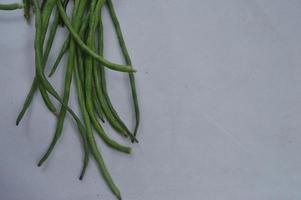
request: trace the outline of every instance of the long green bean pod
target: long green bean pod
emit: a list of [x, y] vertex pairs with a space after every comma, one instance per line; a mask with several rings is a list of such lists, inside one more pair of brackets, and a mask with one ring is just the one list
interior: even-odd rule
[[[44, 5], [43, 10], [41, 14], [42, 19], [42, 23], [43, 29], [42, 27], [41, 42], [40, 44], [42, 48], [44, 46], [44, 42], [46, 35], [47, 29], [49, 22], [50, 17], [53, 9], [55, 5], [56, 0], [47, 0]], [[48, 95], [45, 88], [40, 84], [38, 84], [39, 89], [42, 97], [45, 103], [45, 104], [48, 108], [48, 109], [54, 113], [56, 112], [56, 108], [55, 107], [52, 103], [51, 100]], [[44, 63], [46, 63], [45, 60]], [[47, 56], [48, 58], [48, 55]]]
[[96, 90], [96, 94], [100, 103], [102, 109], [106, 118], [112, 127], [120, 134], [125, 137], [129, 137], [128, 136], [126, 132], [122, 127], [115, 119], [108, 106], [104, 96], [103, 93], [101, 86], [100, 73], [99, 75], [98, 71], [96, 67], [93, 68], [94, 73], [93, 74], [93, 78]]
[[[35, 66], [35, 76], [29, 92], [26, 97], [22, 109], [17, 118], [16, 124], [18, 125], [29, 107], [37, 90], [40, 92], [44, 102], [50, 112], [55, 114], [56, 124], [55, 131], [51, 140], [37, 165], [41, 166], [50, 156], [62, 135], [67, 114], [70, 114], [75, 123], [79, 132], [80, 140], [83, 151], [82, 158], [82, 167], [78, 178], [82, 180], [85, 174], [89, 161], [90, 155], [94, 158], [101, 174], [106, 184], [118, 200], [121, 200], [121, 195], [108, 170], [103, 159], [100, 149], [96, 142], [94, 132], [98, 135], [105, 144], [105, 146], [123, 153], [130, 154], [131, 148], [116, 141], [107, 134], [103, 127], [104, 119], [118, 133], [124, 137], [138, 143], [136, 137], [140, 119], [140, 115], [134, 75], [135, 70], [133, 69], [131, 60], [122, 34], [120, 25], [115, 12], [112, 0], [22, 0], [23, 4], [0, 4], [0, 10], [7, 10], [24, 9], [24, 17], [29, 21], [32, 13], [34, 16], [35, 31], [34, 44]], [[132, 132], [123, 121], [112, 104], [107, 86], [106, 72], [107, 68], [119, 72], [125, 72], [129, 77], [133, 107], [135, 118], [134, 127]], [[104, 58], [104, 28], [102, 22], [102, 10], [105, 4], [108, 9], [124, 60], [124, 64], [116, 64]], [[63, 92], [61, 96], [49, 81], [45, 74], [51, 59], [50, 53], [55, 43], [56, 36], [60, 33], [59, 29], [60, 25], [67, 31], [67, 36], [58, 53], [56, 58], [49, 71], [49, 77], [55, 73], [66, 54], [67, 62], [64, 77]], [[71, 86], [75, 82], [78, 105], [80, 109], [81, 120], [69, 106], [69, 102]], [[60, 109], [58, 114], [52, 101], [57, 101]]]
[[[92, 57], [88, 56], [87, 56], [85, 60], [85, 83], [86, 101], [86, 105], [87, 111], [90, 117], [91, 122], [97, 132], [106, 144], [115, 149], [126, 153], [130, 153], [131, 149], [128, 147], [123, 146], [109, 138], [106, 134], [101, 126], [97, 120], [94, 113], [93, 100], [92, 102], [93, 96], [93, 75], [92, 77], [93, 69], [93, 61]], [[92, 49], [94, 50], [95, 33], [98, 22], [98, 18], [100, 10], [102, 6], [102, 1], [98, 1], [96, 5], [95, 9], [92, 15], [91, 16], [89, 25], [90, 29], [88, 35], [87, 41], [87, 45]], [[96, 3], [96, 1], [95, 0], [90, 4]], [[94, 8], [94, 5], [90, 7]]]
[[[81, 124], [80, 120], [76, 115], [63, 101], [60, 97], [59, 95], [48, 81], [45, 76], [43, 72], [42, 65], [42, 49], [40, 44], [41, 40], [41, 28], [42, 30], [41, 12], [39, 6], [38, 0], [33, 0], [36, 14], [35, 22], [36, 32], [34, 45], [35, 47], [35, 52], [36, 70], [37, 76], [40, 81], [40, 83], [44, 85], [48, 92], [53, 96], [65, 107], [75, 120], [79, 129], [81, 134], [84, 135], [87, 131], [87, 129]], [[83, 169], [82, 173], [85, 171], [88, 160], [87, 156], [88, 152], [86, 151], [85, 150], [85, 155]]]
[[92, 131], [91, 123], [88, 112], [87, 112], [85, 104], [85, 99], [81, 85], [81, 82], [79, 76], [79, 72], [77, 68], [75, 70], [75, 77], [78, 96], [78, 100], [83, 118], [83, 119], [85, 123], [87, 132], [87, 136], [92, 154], [96, 161], [101, 172], [109, 187], [113, 193], [119, 199], [117, 200], [121, 200], [121, 195], [119, 190], [117, 187], [114, 183], [106, 167], [103, 159], [98, 148], [94, 137]]
[[[57, 31], [58, 25], [59, 14], [58, 11], [57, 11], [54, 19], [52, 25], [51, 25], [49, 34], [46, 45], [45, 46], [45, 50], [43, 56], [43, 66], [42, 64], [43, 69], [45, 68], [52, 45], [53, 42]], [[27, 95], [22, 108], [18, 116], [16, 121], [16, 125], [18, 125], [22, 119], [25, 113], [29, 107], [31, 103], [35, 93], [38, 87], [38, 82], [36, 77], [35, 77], [31, 86], [30, 90]], [[50, 109], [48, 110], [52, 110], [54, 111], [56, 110], [52, 109], [51, 103], [50, 103], [46, 105], [50, 105], [49, 107]], [[44, 95], [46, 102], [49, 102], [47, 97], [46, 96], [48, 95]], [[45, 94], [45, 91], [43, 91], [43, 94]]]
[[62, 18], [66, 26], [74, 39], [77, 43], [80, 48], [95, 59], [102, 63], [102, 64], [110, 69], [117, 71], [126, 72], [135, 72], [135, 71], [132, 67], [124, 65], [115, 64], [108, 61], [101, 56], [97, 54], [92, 50], [82, 41], [80, 37], [76, 32], [73, 27], [65, 12], [63, 7], [60, 1], [58, 1], [57, 5]]
[[[97, 68], [95, 66], [93, 70], [94, 72], [94, 78], [96, 91], [99, 99], [99, 101], [103, 109], [105, 115], [108, 120], [112, 126], [117, 132], [122, 133], [130, 137], [132, 141], [138, 142], [138, 141], [128, 129], [124, 123], [122, 121], [113, 107], [106, 91], [106, 82], [104, 72], [104, 68], [100, 63], [96, 63], [99, 65]], [[100, 55], [104, 54], [103, 53], [103, 27], [101, 13], [99, 15], [99, 23], [98, 25], [99, 31], [98, 50]]]
[[0, 4], [0, 10], [13, 10], [22, 9], [24, 6], [21, 4], [17, 3], [14, 3], [10, 4]]
[[[125, 61], [127, 65], [132, 66], [131, 58], [130, 57], [126, 46], [125, 43], [121, 29], [119, 21], [115, 12], [115, 11], [112, 0], [106, 0], [106, 4], [108, 8], [110, 16], [112, 20], [117, 36], [119, 42]], [[138, 99], [136, 89], [135, 79], [134, 74], [130, 72], [129, 75], [130, 82], [131, 88], [132, 96], [134, 107], [135, 116], [136, 122], [134, 130], [134, 136], [136, 136], [140, 122], [140, 113]]]
[[[75, 48], [76, 48], [74, 43], [72, 39], [70, 44], [69, 51], [69, 55], [67, 67], [65, 75], [64, 91], [63, 102], [65, 105], [69, 105], [68, 104], [70, 93], [70, 89], [72, 78], [73, 68], [75, 64]], [[67, 110], [64, 106], [62, 106], [59, 114], [56, 129], [55, 134], [46, 152], [40, 161], [38, 165], [41, 166], [45, 160], [49, 157], [50, 154], [53, 150], [58, 140], [61, 136], [65, 118]], [[79, 8], [74, 10], [78, 12], [73, 12], [74, 18], [74, 23], [73, 23], [76, 30], [79, 29], [80, 25], [80, 20], [84, 12], [85, 4], [81, 2], [74, 6]]]

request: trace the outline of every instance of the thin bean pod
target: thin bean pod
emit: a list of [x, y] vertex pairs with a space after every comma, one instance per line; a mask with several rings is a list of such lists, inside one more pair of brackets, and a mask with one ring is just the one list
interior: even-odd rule
[[[117, 36], [119, 42], [125, 61], [127, 65], [132, 66], [131, 58], [130, 57], [127, 48], [125, 44], [124, 38], [122, 33], [119, 21], [116, 14], [112, 0], [106, 0], [106, 4], [108, 8], [110, 16], [112, 20]], [[137, 94], [136, 87], [135, 79], [134, 74], [130, 72], [129, 75], [131, 89], [135, 115], [136, 122], [134, 130], [134, 136], [136, 136], [140, 122], [140, 112], [139, 107]]]
[[[63, 101], [60, 97], [59, 95], [48, 81], [45, 76], [43, 72], [43, 70], [41, 66], [42, 64], [42, 48], [40, 47], [41, 37], [41, 30], [42, 26], [41, 15], [38, 0], [33, 0], [36, 13], [35, 23], [36, 31], [34, 46], [35, 46], [35, 53], [36, 69], [37, 77], [41, 80], [40, 83], [44, 85], [48, 92], [52, 95], [65, 107], [75, 120], [80, 131], [82, 135], [86, 135], [87, 129], [82, 125], [80, 120], [76, 115]], [[82, 174], [85, 170], [88, 162], [87, 155], [88, 151], [85, 151], [85, 155], [83, 169]]]
[[135, 71], [132, 67], [124, 65], [115, 64], [108, 61], [101, 56], [98, 55], [92, 50], [82, 41], [80, 37], [76, 32], [73, 27], [65, 12], [63, 7], [60, 1], [57, 2], [57, 3], [59, 11], [63, 20], [65, 24], [72, 36], [79, 46], [81, 48], [88, 54], [94, 58], [95, 59], [102, 63], [102, 64], [110, 69], [123, 72], [135, 72]]
[[[93, 85], [92, 87], [93, 82], [92, 78], [93, 66], [93, 61], [92, 57], [88, 56], [87, 56], [85, 60], [85, 81], [86, 103], [86, 108], [88, 113], [90, 117], [91, 122], [97, 132], [106, 144], [115, 149], [122, 152], [126, 153], [130, 153], [131, 149], [120, 144], [114, 141], [108, 137], [99, 123], [96, 118], [93, 111], [93, 109], [94, 111], [92, 97], [93, 99]], [[95, 7], [95, 9], [92, 15], [91, 16], [89, 25], [90, 29], [88, 35], [87, 41], [87, 45], [92, 49], [94, 50], [94, 43], [95, 37], [94, 37], [98, 21], [99, 12], [104, 2], [105, 1], [98, 1]], [[90, 4], [96, 3], [96, 1], [95, 0]], [[92, 9], [95, 6], [91, 6]]]
[[24, 6], [21, 4], [17, 3], [14, 3], [10, 4], [0, 4], [0, 10], [13, 10], [22, 9]]
[[[115, 12], [112, 0], [22, 0], [23, 4], [0, 4], [0, 10], [7, 10], [24, 9], [24, 17], [29, 22], [31, 14], [35, 14], [34, 20], [35, 24], [34, 50], [35, 56], [35, 76], [29, 92], [26, 97], [22, 109], [17, 118], [16, 124], [18, 125], [28, 109], [37, 90], [41, 93], [44, 103], [47, 107], [56, 117], [56, 126], [54, 134], [44, 153], [38, 163], [39, 167], [48, 159], [62, 135], [67, 114], [70, 114], [72, 118], [75, 122], [79, 133], [81, 145], [83, 149], [82, 166], [79, 176], [80, 181], [84, 177], [89, 161], [90, 155], [94, 158], [106, 184], [118, 200], [121, 200], [121, 195], [119, 189], [115, 184], [104, 162], [101, 152], [95, 140], [94, 129], [105, 145], [108, 147], [123, 153], [130, 154], [131, 148], [116, 141], [109, 136], [104, 130], [101, 122], [107, 121], [114, 130], [126, 138], [134, 142], [138, 142], [136, 136], [140, 120], [140, 115], [134, 75], [135, 70], [133, 69], [131, 60], [126, 47], [117, 16]], [[128, 73], [129, 79], [135, 117], [135, 124], [132, 132], [122, 120], [111, 102], [107, 85], [106, 72], [106, 68], [116, 71]], [[102, 22], [102, 10], [105, 4], [107, 6], [125, 62], [125, 64], [119, 64], [113, 63], [104, 58], [104, 28]], [[61, 24], [68, 34], [57, 55], [49, 71], [49, 78], [55, 73], [62, 60], [66, 54], [67, 62], [64, 77], [63, 92], [61, 96], [46, 77], [46, 66], [48, 67], [51, 49], [55, 43], [56, 35], [61, 32], [58, 28]], [[76, 93], [80, 110], [81, 120], [69, 106], [69, 102], [72, 78], [76, 87]], [[57, 115], [56, 108], [53, 103], [54, 100], [58, 102], [60, 107], [60, 111]], [[71, 8], [72, 14], [68, 14]]]
[[[75, 45], [72, 39], [70, 44], [69, 51], [69, 56], [68, 60], [67, 69], [65, 75], [64, 91], [63, 102], [66, 105], [68, 105], [70, 93], [70, 89], [72, 78], [73, 68], [75, 64]], [[53, 138], [47, 150], [44, 155], [39, 162], [38, 166], [41, 166], [47, 159], [53, 150], [58, 140], [61, 136], [65, 118], [67, 110], [64, 106], [62, 106], [59, 114], [56, 128], [54, 137]], [[80, 21], [79, 21], [83, 15], [84, 11], [85, 4], [78, 3], [78, 12], [74, 13], [73, 12], [74, 18], [74, 23], [75, 29], [79, 29]]]
[[[45, 68], [52, 45], [53, 42], [56, 34], [58, 25], [59, 13], [57, 12], [55, 16], [54, 20], [50, 28], [50, 32], [48, 38], [45, 48], [45, 51], [43, 55], [43, 69]], [[34, 96], [35, 93], [38, 87], [38, 82], [36, 77], [35, 77], [32, 84], [29, 92], [27, 95], [22, 108], [18, 116], [16, 121], [16, 125], [18, 125], [19, 124], [30, 105]], [[49, 106], [50, 108], [53, 106]]]
[[[119, 117], [117, 113], [111, 104], [111, 103], [106, 91], [106, 82], [104, 74], [104, 67], [99, 63], [97, 64], [99, 64], [98, 68], [94, 67], [93, 72], [94, 70], [94, 78], [96, 90], [100, 103], [106, 116], [108, 120], [112, 126], [117, 132], [122, 133], [130, 137], [132, 141], [138, 142], [138, 141], [128, 129], [126, 126]], [[101, 13], [99, 15], [99, 35], [98, 50], [101, 56], [103, 53], [103, 26], [102, 22]]]
[[[46, 35], [47, 29], [49, 22], [50, 17], [53, 9], [55, 5], [56, 0], [49, 0], [45, 1], [45, 4], [43, 8], [43, 12], [41, 14], [42, 20], [42, 27], [41, 40], [39, 46], [40, 44], [42, 48], [44, 46], [44, 42]], [[38, 84], [38, 85], [40, 92], [45, 104], [51, 112], [56, 113], [56, 109], [48, 95], [46, 91], [46, 90], [42, 84]]]
[[105, 165], [104, 161], [100, 152], [98, 148], [94, 137], [92, 131], [91, 123], [88, 112], [87, 112], [85, 104], [85, 98], [83, 92], [82, 94], [83, 89], [81, 87], [78, 69], [75, 69], [75, 76], [77, 91], [78, 100], [83, 118], [83, 119], [85, 123], [87, 132], [87, 136], [89, 143], [90, 148], [93, 155], [104, 178], [108, 184], [111, 190], [119, 200], [121, 200], [121, 195], [119, 190], [115, 184], [114, 183]]

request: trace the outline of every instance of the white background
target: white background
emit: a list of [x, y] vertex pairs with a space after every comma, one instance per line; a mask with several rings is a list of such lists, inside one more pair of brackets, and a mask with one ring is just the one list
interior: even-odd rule
[[[137, 82], [141, 108], [141, 125], [139, 133], [140, 144], [133, 146], [134, 154], [130, 156], [124, 155], [107, 148], [99, 139], [98, 141], [110, 171], [125, 200], [176, 200], [191, 199], [214, 200], [299, 200], [301, 196], [301, 43], [301, 0], [230, 0], [226, 1], [218, 0], [156, 0], [150, 1], [132, 0], [126, 1], [114, 0], [116, 9], [134, 65], [137, 70]], [[67, 117], [62, 137], [46, 164], [41, 168], [36, 167], [36, 163], [46, 149], [54, 132], [55, 119], [46, 109], [38, 93], [19, 127], [13, 125], [27, 93], [34, 75], [33, 26], [28, 26], [23, 19], [21, 10], [11, 12], [0, 12], [0, 141], [0, 200], [111, 200], [115, 199], [104, 183], [94, 162], [90, 162], [85, 179], [81, 182], [77, 180], [81, 166], [82, 152], [78, 133], [71, 118]], [[127, 124], [132, 125], [132, 113], [126, 76], [111, 71], [108, 78], [110, 94], [116, 107]], [[122, 62], [115, 36], [105, 11], [106, 57], [115, 62]], [[57, 89], [61, 89], [64, 71], [63, 64], [52, 81]], [[121, 142], [121, 138], [105, 124], [108, 134]], [[54, 45], [59, 49], [64, 38], [62, 33]], [[78, 108], [75, 94], [73, 92], [71, 105], [74, 109]], [[55, 58], [57, 51], [53, 51], [50, 58], [49, 66]]]

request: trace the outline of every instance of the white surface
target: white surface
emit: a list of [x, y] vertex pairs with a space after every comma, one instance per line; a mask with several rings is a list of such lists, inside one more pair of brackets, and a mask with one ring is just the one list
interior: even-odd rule
[[[301, 196], [301, 59], [301, 1], [297, 0], [286, 1], [282, 0], [234, 0], [144, 1], [136, 0], [126, 1], [114, 0], [134, 65], [138, 69], [137, 80], [141, 107], [142, 119], [139, 135], [140, 144], [134, 146], [135, 155], [129, 156], [120, 154], [109, 149], [99, 140], [106, 162], [115, 181], [120, 188], [124, 200], [181, 200], [185, 199], [220, 200], [299, 200]], [[55, 120], [45, 108], [38, 94], [35, 99], [19, 128], [14, 125], [17, 114], [20, 109], [30, 85], [34, 74], [33, 41], [33, 28], [25, 24], [21, 12], [4, 13], [0, 12], [0, 89], [1, 93], [0, 106], [0, 200], [111, 200], [115, 199], [104, 183], [94, 163], [90, 163], [89, 169], [83, 182], [77, 180], [81, 164], [81, 149], [76, 130], [70, 117], [67, 119], [63, 135], [51, 157], [44, 167], [37, 168], [36, 163], [49, 143], [55, 126]], [[131, 115], [127, 91], [126, 78], [116, 73], [110, 73], [110, 93], [122, 117], [131, 124]], [[121, 62], [115, 38], [110, 30], [106, 30], [107, 58], [116, 62]], [[63, 70], [60, 70], [54, 79], [61, 80]], [[110, 129], [109, 134], [120, 140], [117, 135]], [[76, 98], [73, 94], [72, 106], [76, 107]], [[50, 58], [55, 59], [55, 51]], [[105, 23], [106, 28], [111, 24]]]

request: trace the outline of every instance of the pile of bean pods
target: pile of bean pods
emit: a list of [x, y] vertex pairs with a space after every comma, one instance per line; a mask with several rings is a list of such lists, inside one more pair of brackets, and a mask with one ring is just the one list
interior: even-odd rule
[[[113, 181], [108, 171], [95, 139], [93, 131], [95, 131], [107, 145], [113, 149], [127, 154], [131, 154], [131, 148], [123, 145], [110, 138], [103, 129], [102, 124], [105, 120], [123, 137], [129, 139], [132, 143], [137, 142], [136, 136], [139, 123], [139, 109], [135, 85], [134, 70], [125, 44], [119, 23], [113, 5], [112, 0], [78, 0], [71, 1], [67, 0], [23, 0], [23, 3], [7, 4], [0, 4], [0, 10], [12, 10], [23, 9], [25, 18], [29, 21], [33, 12], [35, 16], [35, 39], [34, 43], [35, 55], [35, 76], [30, 89], [16, 123], [18, 125], [31, 103], [35, 92], [39, 91], [45, 104], [51, 113], [55, 115], [57, 120], [55, 132], [52, 140], [47, 150], [43, 155], [38, 164], [39, 167], [45, 162], [53, 150], [62, 133], [66, 114], [69, 113], [76, 123], [81, 138], [84, 151], [83, 164], [79, 179], [83, 179], [90, 156], [94, 158], [106, 183], [116, 197], [121, 200], [120, 191]], [[109, 69], [125, 73], [129, 76], [129, 80], [135, 115], [135, 125], [132, 132], [121, 119], [111, 102], [107, 89], [106, 82], [106, 69]], [[106, 60], [103, 56], [104, 45], [103, 34], [102, 11], [105, 5], [108, 9], [119, 43], [125, 61], [125, 65], [116, 64]], [[48, 58], [59, 27], [68, 29], [68, 36], [58, 53], [57, 58], [53, 66], [46, 75], [45, 68], [49, 62]], [[54, 74], [62, 59], [67, 53], [67, 61], [64, 82], [64, 91], [61, 97], [57, 91], [51, 84], [48, 79]], [[68, 105], [72, 80], [73, 79], [75, 83], [79, 107], [81, 116], [79, 118]], [[60, 110], [57, 109], [52, 102], [54, 99], [60, 103]], [[66, 9], [70, 7], [71, 13], [67, 14]]]

